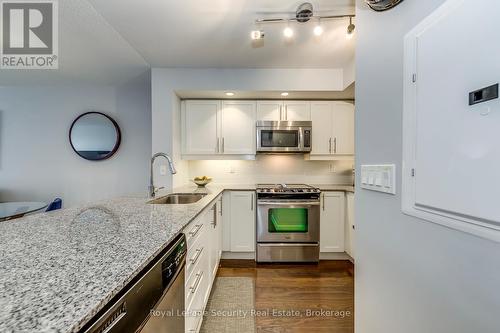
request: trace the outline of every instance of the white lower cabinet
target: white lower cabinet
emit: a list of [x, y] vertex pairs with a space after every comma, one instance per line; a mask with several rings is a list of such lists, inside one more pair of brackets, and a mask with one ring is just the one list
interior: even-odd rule
[[321, 196], [320, 233], [320, 252], [344, 252], [345, 212], [345, 192], [323, 192]]
[[231, 191], [230, 194], [230, 239], [229, 243], [231, 252], [255, 252], [255, 215], [256, 208], [255, 203], [255, 191]]
[[354, 209], [354, 193], [346, 193], [346, 221], [345, 228], [346, 226], [345, 235], [345, 252], [349, 255], [354, 259], [355, 251], [354, 252], [355, 238], [355, 232]]
[[203, 318], [203, 312], [207, 303], [219, 263], [222, 250], [222, 227], [220, 215], [220, 202], [221, 196], [212, 205], [207, 208], [192, 222], [183, 230], [186, 235], [188, 245], [186, 262], [185, 283], [185, 307], [186, 311], [185, 320], [185, 333], [199, 332]]

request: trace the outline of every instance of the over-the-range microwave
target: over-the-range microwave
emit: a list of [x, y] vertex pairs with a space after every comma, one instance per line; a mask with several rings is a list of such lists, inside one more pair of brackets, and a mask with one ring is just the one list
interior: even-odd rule
[[258, 153], [308, 153], [311, 151], [312, 131], [312, 121], [257, 121], [256, 128], [257, 147], [256, 149]]

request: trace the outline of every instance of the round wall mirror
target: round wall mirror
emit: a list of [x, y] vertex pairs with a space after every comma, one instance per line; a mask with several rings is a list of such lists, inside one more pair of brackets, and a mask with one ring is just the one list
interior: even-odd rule
[[95, 161], [104, 160], [110, 158], [117, 150], [121, 141], [121, 135], [119, 127], [113, 119], [103, 113], [97, 112], [87, 112], [75, 119], [71, 126], [69, 136], [71, 145], [74, 151], [80, 156], [85, 159]]

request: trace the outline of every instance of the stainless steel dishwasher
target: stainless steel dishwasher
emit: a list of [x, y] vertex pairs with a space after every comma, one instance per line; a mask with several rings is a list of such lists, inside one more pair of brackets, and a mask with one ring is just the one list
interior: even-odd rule
[[185, 328], [183, 315], [185, 294], [184, 289], [185, 262], [186, 252], [186, 240], [183, 233], [173, 241], [170, 246], [166, 249], [150, 264], [121, 292], [102, 310], [95, 316], [94, 320], [82, 328], [81, 332], [90, 333], [132, 332], [151, 333], [184, 333]]

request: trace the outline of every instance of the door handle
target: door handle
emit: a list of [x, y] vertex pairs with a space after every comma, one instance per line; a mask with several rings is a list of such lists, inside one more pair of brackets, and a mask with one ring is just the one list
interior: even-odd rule
[[251, 211], [253, 211], [254, 203], [254, 195], [252, 192], [251, 201]]
[[222, 141], [222, 153], [226, 152], [225, 151], [225, 139], [223, 136]]
[[335, 136], [334, 141], [334, 152], [336, 155], [337, 151], [337, 139]]
[[329, 138], [329, 152], [331, 155], [332, 151], [332, 138]]
[[216, 153], [219, 153], [219, 138], [216, 138]]

